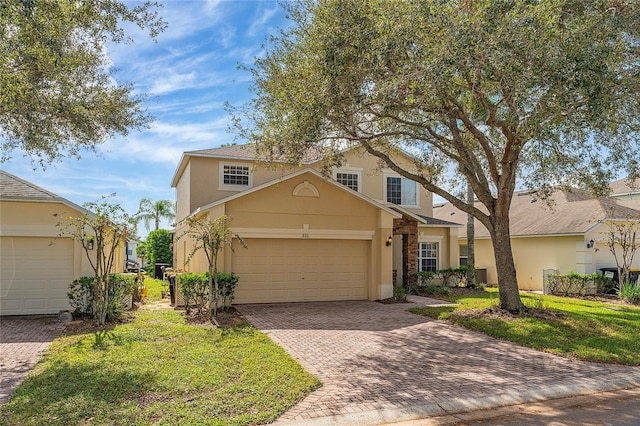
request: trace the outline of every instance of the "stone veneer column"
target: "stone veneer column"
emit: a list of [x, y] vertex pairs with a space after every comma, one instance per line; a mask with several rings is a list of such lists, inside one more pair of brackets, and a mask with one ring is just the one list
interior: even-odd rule
[[412, 285], [415, 281], [415, 274], [418, 270], [418, 232], [417, 221], [403, 215], [402, 219], [394, 219], [393, 226], [393, 235], [403, 235], [402, 245], [403, 269], [403, 286]]

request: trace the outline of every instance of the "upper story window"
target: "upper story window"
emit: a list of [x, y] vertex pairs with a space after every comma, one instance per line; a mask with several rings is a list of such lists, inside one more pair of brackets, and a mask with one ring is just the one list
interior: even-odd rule
[[413, 207], [418, 207], [418, 202], [417, 183], [406, 178], [393, 176], [386, 176], [386, 201], [397, 205]]
[[242, 190], [250, 188], [252, 185], [251, 167], [249, 165], [229, 164], [221, 164], [221, 168], [220, 189], [225, 190]]
[[361, 180], [362, 168], [347, 167], [349, 166], [334, 170], [333, 175], [334, 179], [338, 182], [347, 187], [356, 191], [361, 192]]
[[359, 189], [359, 175], [355, 173], [336, 172], [336, 180], [340, 183], [356, 191], [360, 190]]

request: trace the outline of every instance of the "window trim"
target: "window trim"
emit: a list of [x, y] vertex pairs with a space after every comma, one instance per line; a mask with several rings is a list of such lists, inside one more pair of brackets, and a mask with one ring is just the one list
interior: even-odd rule
[[405, 181], [411, 182], [415, 185], [416, 199], [416, 205], [410, 204], [397, 204], [401, 207], [420, 209], [420, 188], [417, 182], [406, 178], [394, 172], [385, 171], [383, 174], [383, 199], [387, 202], [387, 186], [387, 182], [388, 178], [399, 178]]
[[434, 240], [427, 240], [425, 241], [419, 241], [418, 246], [418, 272], [422, 272], [421, 265], [423, 259], [432, 259], [430, 258], [422, 258], [422, 249], [421, 244], [436, 244], [436, 264], [435, 271], [441, 270], [441, 260], [442, 242]]
[[[347, 167], [334, 168], [333, 173], [333, 179], [339, 183], [340, 183], [337, 178], [337, 174], [340, 173], [357, 175], [358, 181], [358, 187], [356, 191], [360, 193], [362, 192], [362, 168], [358, 168], [346, 166]], [[343, 185], [348, 188], [349, 186]]]
[[[243, 191], [249, 189], [253, 187], [253, 174], [252, 165], [249, 163], [242, 163], [226, 161], [220, 161], [219, 164], [219, 181], [218, 190], [225, 191]], [[224, 172], [225, 166], [245, 167], [248, 168], [248, 185], [228, 184], [224, 184]]]

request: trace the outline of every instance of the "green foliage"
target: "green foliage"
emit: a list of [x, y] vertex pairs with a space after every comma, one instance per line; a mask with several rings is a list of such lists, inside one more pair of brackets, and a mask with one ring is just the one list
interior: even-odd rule
[[309, 374], [282, 349], [266, 336], [248, 325], [222, 329], [186, 325], [181, 313], [171, 310], [154, 311], [138, 310], [133, 322], [116, 325], [111, 331], [64, 336], [55, 341], [33, 371], [21, 384], [11, 399], [1, 407], [0, 424], [7, 426], [72, 425], [150, 425], [154, 424], [189, 425], [247, 425], [272, 423], [280, 415], [301, 400], [319, 385], [318, 380]]
[[[110, 274], [109, 279], [110, 284], [108, 291], [106, 310], [106, 321], [119, 321], [128, 307], [125, 303], [126, 296], [133, 296], [137, 289], [137, 284], [133, 275], [115, 274]], [[91, 316], [95, 314], [95, 297], [94, 293], [96, 277], [82, 277], [74, 281], [69, 287], [69, 291], [67, 294], [71, 306], [75, 308], [74, 314], [77, 316]]]
[[396, 301], [401, 302], [405, 302], [407, 301], [408, 293], [406, 289], [402, 287], [394, 287], [393, 290], [393, 296]]
[[132, 226], [132, 219], [119, 204], [112, 204], [108, 198], [115, 196], [113, 193], [110, 197], [103, 196], [100, 201], [86, 203], [82, 205], [86, 210], [79, 216], [70, 216], [61, 220], [58, 224], [61, 230], [59, 236], [69, 236], [80, 243], [94, 272], [93, 291], [93, 313], [98, 324], [103, 325], [106, 320], [107, 314], [112, 308], [108, 307], [112, 273], [115, 268], [116, 253], [128, 237]]
[[218, 273], [217, 281], [219, 285], [219, 290], [220, 296], [216, 299], [221, 299], [223, 309], [227, 309], [230, 307], [235, 296], [235, 292], [239, 279], [239, 277], [234, 272], [228, 273], [222, 273]]
[[143, 221], [147, 230], [150, 230], [150, 223], [153, 222], [155, 226], [154, 230], [158, 230], [162, 219], [174, 220], [175, 216], [175, 204], [170, 200], [159, 200], [154, 202], [149, 198], [144, 198], [140, 200], [139, 211], [135, 218], [137, 222]]
[[595, 284], [596, 288], [596, 294], [609, 294], [613, 292], [616, 288], [617, 284], [613, 279], [606, 276], [597, 274], [593, 274], [593, 280]]
[[191, 216], [186, 218], [182, 223], [187, 227], [185, 231], [178, 236], [177, 240], [187, 237], [191, 239], [194, 244], [187, 258], [188, 263], [198, 251], [202, 250], [206, 257], [208, 264], [208, 277], [209, 281], [208, 302], [210, 317], [216, 316], [219, 305], [221, 301], [226, 305], [225, 299], [231, 302], [237, 281], [230, 277], [228, 286], [233, 286], [233, 290], [230, 295], [224, 296], [225, 292], [221, 290], [220, 276], [217, 269], [218, 255], [221, 249], [226, 246], [233, 251], [232, 238], [236, 238], [243, 247], [246, 248], [243, 239], [238, 235], [232, 235], [227, 226], [230, 219], [228, 216], [224, 215], [212, 220], [206, 215], [200, 216]]
[[439, 269], [437, 273], [441, 279], [443, 285], [451, 287], [457, 287], [466, 282], [466, 267], [462, 266], [457, 268], [448, 268], [440, 270]]
[[422, 287], [430, 285], [435, 277], [436, 277], [436, 273], [432, 271], [421, 271], [416, 273], [416, 283], [417, 285]]
[[153, 38], [166, 26], [155, 10], [158, 4], [149, 2], [131, 7], [126, 2], [116, 0], [95, 2], [3, 0], [0, 4], [0, 139], [2, 143], [2, 161], [7, 161], [15, 148], [43, 166], [64, 156], [78, 156], [83, 149], [94, 149], [96, 145], [118, 134], [126, 135], [129, 130], [144, 127], [151, 120], [142, 108], [143, 98], [135, 95], [133, 84], [119, 84], [104, 48], [108, 41], [118, 43], [128, 42], [124, 32], [125, 25], [134, 24], [141, 28], [147, 28]]
[[199, 274], [193, 273], [176, 274], [176, 284], [178, 288], [183, 296], [187, 313], [190, 313], [192, 305], [196, 307], [199, 313], [201, 313], [205, 307], [208, 300], [208, 290], [209, 286], [208, 273]]
[[149, 234], [146, 241], [146, 250], [150, 271], [155, 271], [155, 263], [167, 263], [172, 266], [173, 261], [172, 242], [172, 234], [167, 230], [159, 229], [151, 232]]
[[418, 294], [423, 295], [438, 295], [447, 296], [452, 292], [448, 286], [444, 285], [428, 284], [428, 285], [420, 287]]
[[620, 286], [619, 295], [620, 299], [624, 300], [632, 304], [640, 304], [640, 282], [635, 283], [624, 283]]
[[[292, 24], [270, 43], [270, 48], [253, 68], [255, 99], [235, 119], [240, 136], [255, 141], [259, 156], [285, 158], [297, 165], [309, 150], [323, 153], [326, 169], [341, 163], [345, 147], [356, 147], [379, 158], [384, 166], [442, 197], [486, 226], [494, 243], [501, 301], [510, 312], [521, 310], [508, 226], [509, 210], [517, 179], [546, 195], [565, 184], [586, 187], [601, 194], [606, 192], [613, 174], [625, 170], [632, 178], [640, 175], [640, 113], [640, 81], [637, 70], [640, 57], [639, 1], [615, 2], [562, 0], [554, 1], [481, 2], [330, 0], [324, 1], [305, 0], [288, 3]], [[481, 208], [467, 202], [460, 186], [469, 182]], [[401, 149], [415, 154], [415, 161], [402, 163]]]
[[567, 274], [551, 274], [546, 277], [546, 292], [549, 294], [559, 296], [583, 296], [591, 292], [597, 291], [598, 283], [600, 283], [601, 288], [606, 280], [597, 274], [579, 274], [575, 272], [571, 272]]
[[410, 308], [411, 312], [451, 322], [502, 339], [508, 340], [524, 346], [574, 359], [589, 361], [631, 365], [640, 365], [640, 354], [637, 337], [640, 333], [640, 308], [631, 306], [615, 305], [600, 302], [545, 295], [523, 294], [523, 300], [526, 305], [544, 309], [529, 314], [511, 315], [504, 311], [501, 315], [494, 315], [497, 293], [496, 289], [489, 289], [485, 292], [468, 295], [456, 295], [449, 298], [457, 306], [439, 307]]
[[235, 273], [216, 273], [217, 294], [210, 298], [210, 287], [209, 272], [199, 274], [195, 273], [185, 273], [176, 275], [176, 282], [185, 300], [185, 308], [188, 314], [192, 305], [198, 309], [198, 313], [202, 313], [204, 308], [210, 303], [216, 303], [223, 309], [227, 309], [231, 306], [235, 293], [239, 278]]

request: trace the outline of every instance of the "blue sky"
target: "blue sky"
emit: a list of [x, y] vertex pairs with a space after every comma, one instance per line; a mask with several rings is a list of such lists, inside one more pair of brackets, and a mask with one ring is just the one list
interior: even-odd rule
[[[215, 147], [234, 141], [235, 135], [228, 133], [229, 116], [224, 108], [225, 101], [238, 106], [251, 100], [251, 74], [238, 69], [238, 64], [251, 65], [255, 58], [264, 54], [262, 47], [269, 37], [289, 24], [282, 8], [275, 0], [200, 0], [196, 1], [164, 0], [160, 12], [169, 25], [155, 42], [136, 28], [127, 28], [135, 44], [109, 46], [109, 55], [118, 71], [115, 77], [120, 81], [134, 81], [136, 89], [149, 95], [145, 106], [156, 119], [148, 130], [130, 133], [126, 138], [112, 139], [99, 146], [97, 156], [89, 152], [83, 154], [81, 159], [69, 158], [50, 165], [44, 170], [17, 151], [13, 152], [11, 161], [0, 165], [5, 170], [78, 204], [97, 200], [103, 195], [117, 193], [115, 199], [130, 213], [136, 212], [141, 197], [149, 197], [154, 200], [175, 199], [175, 192], [170, 183], [182, 153], [186, 151]], [[138, 233], [144, 237], [147, 232], [142, 223]]]

